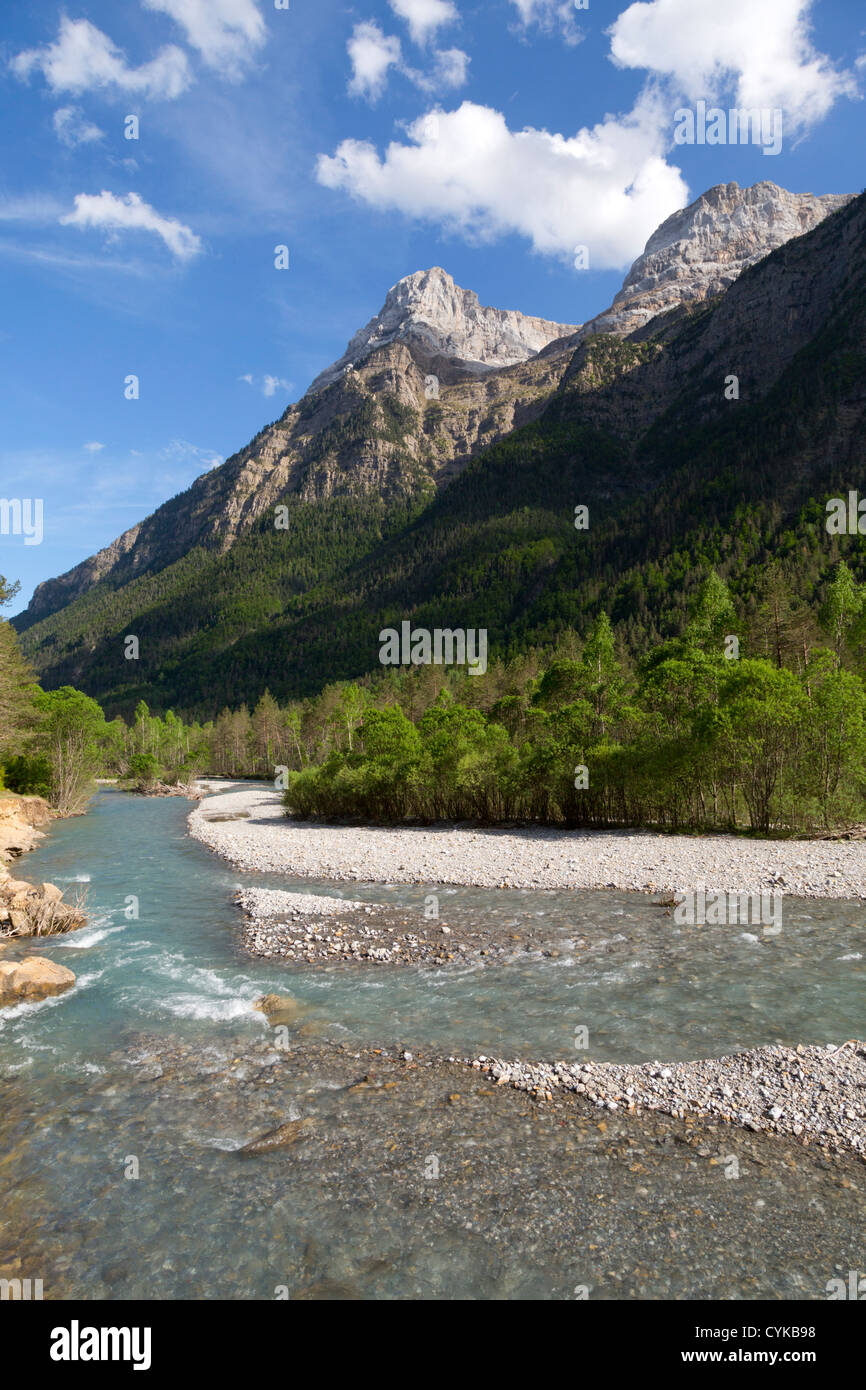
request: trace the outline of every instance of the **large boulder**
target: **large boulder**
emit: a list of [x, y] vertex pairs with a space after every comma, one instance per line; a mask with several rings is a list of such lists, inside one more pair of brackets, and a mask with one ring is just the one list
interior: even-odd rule
[[74, 985], [76, 977], [72, 971], [46, 958], [40, 957], [29, 957], [19, 961], [0, 962], [0, 1008], [26, 1002], [34, 1002], [59, 994]]

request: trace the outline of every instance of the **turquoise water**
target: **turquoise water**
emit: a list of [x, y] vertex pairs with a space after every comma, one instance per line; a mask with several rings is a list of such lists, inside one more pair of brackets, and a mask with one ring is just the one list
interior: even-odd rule
[[[534, 913], [558, 944], [555, 957], [521, 953], [512, 963], [489, 967], [304, 969], [253, 962], [240, 955], [234, 891], [240, 883], [292, 887], [278, 875], [240, 875], [186, 835], [187, 801], [142, 799], [103, 790], [87, 816], [58, 825], [21, 867], [27, 878], [87, 889], [88, 927], [37, 948], [76, 971], [77, 986], [65, 996], [0, 1014], [0, 1076], [5, 1130], [0, 1182], [9, 1229], [0, 1238], [0, 1271], [17, 1258], [58, 1297], [271, 1297], [282, 1276], [293, 1297], [569, 1297], [570, 1279], [585, 1283], [587, 1239], [607, 1253], [600, 1295], [629, 1297], [817, 1297], [828, 1254], [804, 1268], [820, 1222], [826, 1250], [855, 1261], [846, 1232], [863, 1228], [860, 1189], [824, 1191], [831, 1178], [779, 1141], [753, 1170], [764, 1195], [742, 1211], [746, 1185], [726, 1183], [688, 1152], [671, 1159], [663, 1120], [654, 1120], [645, 1197], [635, 1198], [631, 1166], [599, 1149], [596, 1133], [553, 1213], [538, 1214], [543, 1230], [526, 1249], [519, 1225], [502, 1245], [503, 1193], [518, 1212], [564, 1168], [567, 1125], [531, 1118], [518, 1094], [477, 1102], [458, 1123], [434, 1068], [378, 1095], [388, 1122], [372, 1121], [363, 1094], [346, 1090], [365, 1048], [412, 1048], [426, 1054], [573, 1057], [575, 1028], [589, 1029], [589, 1056], [631, 1060], [709, 1055], [774, 1041], [835, 1041], [862, 1035], [866, 905], [786, 900], [783, 932], [770, 939], [736, 928], [681, 928], [642, 895], [440, 889], [442, 918], [484, 920], [503, 929]], [[671, 1221], [690, 1182], [700, 1211], [716, 1208], [720, 1237], [667, 1264], [654, 1238], [634, 1216], [636, 1201]], [[317, 1138], [286, 1154], [240, 1164], [237, 1148], [276, 1122], [314, 1114]], [[281, 1053], [253, 1001], [270, 989], [291, 994], [309, 1007], [289, 1053]], [[421, 907], [425, 888], [321, 884], [320, 891]], [[448, 1191], [424, 1181], [428, 1153], [458, 1145], [465, 1156]], [[755, 1273], [755, 1230], [771, 1217], [785, 1229]], [[611, 1228], [595, 1200], [572, 1207], [584, 1182], [609, 1194]], [[641, 1127], [618, 1118], [604, 1144], [636, 1144]], [[731, 1274], [730, 1243], [740, 1239], [751, 1271]], [[487, 1145], [493, 1156], [466, 1191], [459, 1184]], [[383, 1176], [395, 1153], [408, 1156], [399, 1175]], [[139, 1180], [123, 1176], [129, 1155], [141, 1163]], [[627, 1270], [651, 1264], [644, 1286]], [[767, 1165], [780, 1173], [769, 1189]]]
[[[588, 1027], [591, 1056], [615, 1060], [684, 1059], [778, 1041], [827, 1042], [862, 1034], [866, 977], [866, 904], [786, 899], [779, 937], [734, 927], [679, 927], [644, 895], [440, 888], [442, 919], [481, 918], [506, 931], [524, 915], [537, 915], [560, 940], [556, 959], [521, 952], [507, 968], [475, 966], [307, 970], [248, 960], [238, 951], [238, 910], [231, 897], [240, 884], [291, 887], [293, 881], [273, 874], [240, 874], [186, 835], [187, 801], [143, 799], [105, 790], [97, 795], [89, 815], [58, 825], [47, 842], [25, 860], [27, 877], [57, 882], [67, 892], [84, 889], [90, 924], [80, 932], [40, 944], [39, 951], [73, 968], [79, 981], [71, 995], [3, 1014], [0, 1024], [0, 1062], [18, 1068], [40, 1049], [52, 1050], [70, 1070], [95, 1062], [128, 1029], [165, 1030], [194, 1040], [262, 1037], [268, 1031], [252, 1003], [268, 989], [291, 993], [311, 1006], [312, 1014], [335, 1039], [427, 1045], [455, 1055], [481, 1050], [498, 1055], [566, 1056], [573, 1052], [575, 1027]], [[427, 888], [321, 884], [318, 891], [421, 908]], [[138, 899], [138, 920], [126, 918], [131, 895]], [[311, 880], [296, 881], [299, 891], [310, 891]]]

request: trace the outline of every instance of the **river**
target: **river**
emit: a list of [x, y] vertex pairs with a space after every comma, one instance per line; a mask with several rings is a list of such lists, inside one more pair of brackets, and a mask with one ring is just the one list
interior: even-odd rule
[[[57, 999], [0, 1013], [0, 1094], [2, 1105], [0, 1276], [42, 1278], [46, 1298], [820, 1298], [828, 1280], [857, 1266], [866, 1205], [862, 1164], [720, 1125], [542, 1107], [440, 1057], [474, 1054], [574, 1059], [575, 1030], [588, 1028], [591, 1057], [632, 1061], [713, 1055], [770, 1042], [826, 1042], [862, 1035], [864, 904], [785, 900], [785, 932], [770, 938], [731, 928], [679, 928], [646, 898], [636, 894], [439, 890], [450, 922], [465, 914], [507, 927], [528, 913], [543, 916], [559, 938], [556, 955], [528, 952], [506, 966], [283, 968], [243, 958], [238, 947], [237, 873], [185, 833], [189, 803], [102, 790], [87, 816], [59, 824], [21, 866], [28, 879], [86, 889], [89, 926], [37, 948], [76, 971], [76, 988]], [[245, 873], [243, 882], [421, 907], [423, 888], [319, 884]], [[291, 994], [304, 1009], [289, 1039], [273, 1033], [253, 1003], [268, 990]], [[251, 1138], [289, 1119], [310, 1121], [296, 1145], [247, 1160], [238, 1152]]]

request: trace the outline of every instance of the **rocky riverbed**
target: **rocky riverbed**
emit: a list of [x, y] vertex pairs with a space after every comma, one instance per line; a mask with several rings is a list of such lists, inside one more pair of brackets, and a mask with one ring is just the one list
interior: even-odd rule
[[[164, 1036], [130, 1033], [87, 1084], [54, 1077], [50, 1134], [45, 1129], [47, 1096], [18, 1079], [0, 1079], [0, 1095], [9, 1137], [0, 1168], [13, 1175], [0, 1232], [0, 1277], [43, 1277], [46, 1298], [240, 1298], [310, 1300], [381, 1299], [826, 1299], [828, 1282], [861, 1267], [866, 1191], [862, 1163], [851, 1155], [828, 1156], [789, 1137], [734, 1129], [717, 1116], [599, 1112], [586, 1095], [556, 1087], [542, 1103], [478, 1069], [390, 1043], [363, 1047], [306, 1039], [297, 1029], [285, 1049], [267, 1039], [230, 1051]], [[62, 1134], [69, 1159], [46, 1212], [34, 1148], [55, 1164], [56, 1133]], [[139, 1155], [142, 1167], [132, 1218], [125, 1155]]]
[[[676, 894], [710, 882], [718, 888], [796, 894], [803, 897], [866, 896], [866, 847], [860, 842], [778, 842], [618, 833], [592, 835], [533, 830], [503, 832], [440, 828], [424, 830], [309, 826], [285, 818], [278, 793], [267, 787], [237, 783], [210, 795], [190, 818], [191, 832], [238, 867], [342, 880], [555, 888], [641, 888]], [[483, 1071], [498, 1086], [508, 1084], [546, 1102], [568, 1091], [607, 1113], [659, 1111], [677, 1118], [707, 1116], [746, 1130], [784, 1135], [805, 1145], [866, 1158], [866, 1049], [852, 1039], [841, 1046], [771, 1047], [687, 1063], [627, 1065], [593, 1061], [534, 1063], [480, 1057], [448, 1060]], [[458, 914], [454, 922], [426, 921], [419, 910], [251, 887], [236, 896], [245, 913], [244, 945], [252, 955], [307, 963], [421, 964], [513, 959], [518, 951], [539, 948], [538, 923], [498, 933], [472, 926]]]
[[440, 826], [424, 828], [406, 827], [328, 826], [287, 819], [278, 792], [266, 784], [217, 784], [189, 817], [190, 833], [241, 870], [279, 872], [298, 877], [363, 882], [472, 885], [493, 888], [606, 889], [675, 893], [703, 888], [729, 892], [771, 892], [800, 897], [866, 899], [866, 841], [771, 841], [732, 836], [665, 835], [632, 831], [590, 832], [531, 827], [511, 830]]
[[244, 911], [243, 946], [251, 956], [311, 964], [353, 962], [371, 965], [444, 965], [451, 961], [492, 963], [512, 959], [524, 951], [542, 949], [544, 954], [555, 957], [560, 951], [541, 947], [538, 923], [530, 919], [510, 924], [507, 932], [494, 930], [461, 917], [447, 923], [436, 917], [427, 918], [421, 909], [398, 909], [385, 905], [300, 893], [254, 888], [239, 891], [235, 898]]
[[568, 1091], [583, 1096], [600, 1110], [635, 1112], [653, 1109], [676, 1117], [711, 1116], [752, 1131], [789, 1135], [827, 1151], [854, 1153], [866, 1161], [866, 1043], [851, 1039], [842, 1045], [785, 1047], [771, 1046], [724, 1057], [669, 1064], [654, 1062], [633, 1066], [599, 1062], [536, 1064], [487, 1058], [463, 1059], [464, 1064], [490, 1076], [497, 1085], [508, 1084], [546, 1102], [557, 1092]]

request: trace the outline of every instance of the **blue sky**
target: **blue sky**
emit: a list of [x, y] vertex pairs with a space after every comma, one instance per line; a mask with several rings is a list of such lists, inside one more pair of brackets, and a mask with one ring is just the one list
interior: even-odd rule
[[[862, 189], [866, 22], [859, 0], [652, 0], [630, 5], [593, 0], [582, 10], [564, 0], [363, 0], [350, 6], [325, 0], [262, 0], [41, 0], [4, 0], [0, 46], [3, 157], [0, 175], [0, 419], [0, 497], [44, 499], [44, 538], [38, 546], [0, 533], [0, 572], [23, 584], [13, 612], [25, 605], [35, 585], [91, 555], [278, 417], [380, 306], [390, 285], [412, 271], [439, 263], [485, 303], [579, 323], [606, 306], [657, 223], [715, 182], [770, 179], [794, 191], [858, 192]], [[675, 112], [701, 101], [783, 111], [783, 149], [769, 156], [757, 145], [674, 144]], [[289, 269], [274, 267], [278, 245], [289, 247]], [[139, 377], [139, 399], [125, 399], [124, 382]], [[577, 246], [588, 248], [589, 269], [575, 268]]]

